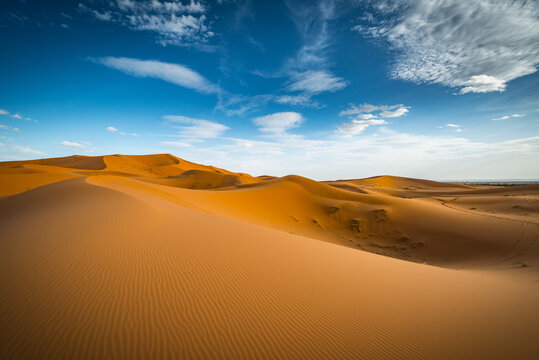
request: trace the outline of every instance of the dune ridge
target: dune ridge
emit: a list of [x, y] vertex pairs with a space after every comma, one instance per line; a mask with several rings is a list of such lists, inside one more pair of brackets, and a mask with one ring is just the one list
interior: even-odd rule
[[536, 334], [539, 330], [538, 244], [539, 236], [539, 186], [501, 188], [435, 183], [424, 180], [389, 177], [319, 183], [296, 175], [281, 178], [257, 177], [197, 164], [166, 155], [79, 157], [0, 163], [0, 284], [0, 357], [22, 359], [168, 358], [367, 359], [529, 359], [539, 356]]

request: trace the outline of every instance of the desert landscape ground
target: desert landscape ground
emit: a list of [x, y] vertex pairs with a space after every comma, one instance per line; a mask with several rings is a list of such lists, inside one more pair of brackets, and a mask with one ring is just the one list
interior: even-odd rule
[[0, 359], [151, 359], [178, 358], [201, 359], [528, 359], [539, 358], [539, 185], [485, 186], [446, 183], [390, 176], [319, 182], [296, 175], [258, 177], [194, 163], [166, 154], [134, 156], [118, 155], [88, 157], [84, 156], [0, 163]]

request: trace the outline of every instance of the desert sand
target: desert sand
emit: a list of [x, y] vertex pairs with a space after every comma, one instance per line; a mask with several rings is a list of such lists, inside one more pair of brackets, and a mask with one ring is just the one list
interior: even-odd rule
[[0, 358], [5, 359], [521, 359], [539, 358], [539, 185], [502, 187], [453, 184], [389, 176], [327, 182], [318, 182], [296, 175], [279, 178], [268, 176], [258, 177], [194, 163], [166, 154], [137, 156], [116, 155], [93, 157], [74, 156], [65, 158], [0, 163]]

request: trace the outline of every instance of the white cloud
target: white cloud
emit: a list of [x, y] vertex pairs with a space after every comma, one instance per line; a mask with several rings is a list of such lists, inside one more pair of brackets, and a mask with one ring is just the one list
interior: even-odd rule
[[152, 0], [150, 6], [154, 9], [161, 12], [181, 13], [185, 12], [190, 13], [205, 13], [206, 9], [202, 2], [192, 0], [188, 3], [184, 5], [183, 3], [178, 1], [170, 2], [161, 2], [157, 0]]
[[167, 115], [162, 118], [171, 123], [185, 124], [185, 126], [172, 126], [177, 129], [180, 130], [179, 135], [183, 137], [196, 139], [213, 138], [217, 138], [224, 132], [230, 128], [220, 123], [202, 119], [197, 119], [184, 116], [172, 115]]
[[157, 78], [170, 83], [198, 91], [202, 93], [220, 93], [221, 89], [216, 85], [210, 82], [199, 74], [185, 66], [178, 64], [167, 63], [154, 60], [142, 60], [130, 58], [116, 57], [104, 57], [96, 60], [100, 63], [106, 66], [134, 76], [143, 77]]
[[[372, 113], [377, 112], [381, 112], [375, 116], [384, 117], [396, 117], [404, 115], [408, 112], [409, 107], [407, 107], [401, 104], [393, 105], [372, 105], [367, 103], [357, 106], [350, 103], [350, 108], [339, 113], [340, 116], [351, 115], [358, 115], [365, 116], [365, 114], [369, 114], [363, 119], [369, 119], [373, 117]], [[387, 116], [382, 116], [381, 114], [385, 114]]]
[[184, 148], [193, 146], [190, 143], [178, 141], [164, 141], [159, 143], [160, 146], [169, 147], [171, 147]]
[[67, 148], [78, 150], [87, 150], [89, 145], [91, 145], [91, 143], [85, 142], [78, 142], [66, 141], [62, 141], [57, 144], [57, 145]]
[[332, 74], [328, 71], [324, 70], [319, 70], [315, 71], [308, 71], [296, 74], [292, 76], [292, 83], [286, 88], [290, 91], [302, 91], [315, 94], [328, 91], [333, 92], [342, 89], [347, 86], [347, 82], [343, 79]]
[[400, 107], [395, 110], [391, 111], [390, 110], [382, 111], [378, 116], [383, 118], [387, 118], [398, 117], [405, 115], [409, 111], [408, 108], [404, 107]]
[[234, 116], [243, 115], [243, 114], [260, 110], [266, 106], [271, 100], [275, 99], [275, 96], [266, 94], [253, 96], [231, 95], [223, 92], [218, 94], [218, 102], [215, 109], [223, 111], [228, 116]]
[[7, 125], [0, 124], [0, 130], [11, 131], [18, 132], [19, 130], [18, 128]]
[[401, 104], [391, 105], [375, 105], [364, 103], [366, 104], [358, 105], [350, 104], [350, 108], [339, 113], [340, 116], [349, 116], [352, 120], [348, 123], [344, 123], [337, 127], [337, 132], [346, 137], [350, 137], [360, 133], [370, 126], [377, 125], [385, 125], [389, 123], [383, 119], [386, 118], [390, 118], [401, 117], [408, 113], [408, 107]]
[[137, 5], [136, 1], [130, 0], [116, 0], [117, 6], [121, 9], [125, 11], [126, 10], [130, 10], [135, 9], [135, 8]]
[[369, 113], [362, 113], [364, 114], [359, 114], [358, 117], [359, 119], [366, 120], [372, 119], [376, 118], [376, 115]]
[[364, 17], [365, 21], [353, 28], [363, 34], [386, 39], [398, 53], [391, 71], [392, 77], [419, 83], [437, 83], [460, 89], [461, 94], [476, 92], [480, 93], [505, 90], [506, 82], [535, 72], [539, 61], [539, 48], [537, 40], [539, 36], [539, 5], [538, 1], [514, 0], [402, 0], [390, 2], [371, 1], [373, 11], [370, 17]]
[[388, 123], [382, 119], [358, 120], [353, 119], [350, 123], [341, 124], [341, 125], [337, 127], [337, 131], [345, 137], [350, 137], [358, 134], [364, 131], [368, 127], [374, 125], [384, 125]]
[[10, 115], [10, 114], [7, 110], [1, 109], [0, 110], [0, 115], [9, 115], [13, 118], [15, 118], [21, 120], [33, 121], [37, 124], [37, 120], [33, 120], [32, 118], [28, 117], [23, 117], [21, 114], [17, 113]]
[[446, 128], [450, 128], [452, 130], [450, 131], [456, 132], [458, 133], [463, 131], [463, 128], [462, 130], [461, 126], [462, 125], [449, 123], [445, 125]]
[[501, 92], [505, 90], [506, 84], [504, 80], [498, 79], [492, 76], [484, 75], [477, 75], [471, 77], [469, 81], [464, 82], [465, 87], [463, 87], [460, 91], [461, 94], [465, 94], [470, 92], [479, 93], [484, 93], [488, 92], [497, 91]]
[[255, 125], [259, 126], [260, 131], [272, 134], [280, 135], [286, 133], [287, 130], [294, 128], [300, 125], [304, 120], [301, 114], [296, 112], [280, 112], [254, 118], [252, 120]]
[[303, 95], [289, 95], [277, 96], [274, 100], [276, 103], [289, 105], [296, 106], [308, 107], [317, 108], [323, 107], [317, 102], [312, 100], [310, 96], [301, 94]]
[[111, 13], [107, 11], [102, 13], [99, 12], [94, 10], [93, 13], [96, 18], [102, 21], [109, 21], [112, 19], [112, 15]]
[[102, 21], [112, 22], [139, 31], [151, 31], [157, 35], [157, 42], [163, 45], [174, 45], [185, 46], [190, 45], [199, 46], [203, 49], [209, 49], [201, 45], [214, 35], [207, 24], [207, 19], [205, 15], [206, 8], [202, 2], [192, 0], [186, 3], [179, 1], [161, 1], [157, 0], [145, 1], [117, 0], [107, 11], [101, 12], [79, 3], [79, 9]]
[[117, 128], [112, 126], [110, 126], [106, 128], [106, 130], [112, 133], [118, 133], [119, 135], [126, 136], [128, 135], [133, 136], [139, 136], [135, 133], [127, 133], [123, 131], [121, 131]]
[[496, 121], [502, 120], [506, 120], [512, 118], [519, 118], [525, 116], [525, 114], [514, 114], [510, 115], [506, 115], [496, 118], [490, 119]]

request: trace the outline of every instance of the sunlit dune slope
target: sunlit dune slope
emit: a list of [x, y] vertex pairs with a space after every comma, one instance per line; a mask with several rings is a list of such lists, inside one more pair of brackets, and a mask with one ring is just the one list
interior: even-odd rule
[[[387, 206], [387, 199], [377, 200], [374, 195], [360, 195], [294, 176], [224, 191], [201, 191], [162, 186], [131, 177], [97, 174], [61, 181], [0, 199], [0, 355], [7, 359], [118, 359], [151, 358], [220, 359], [224, 358], [277, 359], [533, 359], [539, 355], [536, 335], [539, 330], [539, 316], [536, 310], [539, 294], [536, 282], [519, 276], [521, 270], [490, 271], [451, 270], [397, 260], [229, 218], [216, 210], [236, 194], [239, 205], [266, 196], [268, 203], [285, 201], [282, 211], [293, 205], [293, 211], [321, 211], [334, 201], [354, 201], [359, 196], [365, 196], [364, 206]], [[261, 216], [271, 216], [275, 209], [263, 215], [262, 208], [252, 208]], [[203, 194], [208, 197], [190, 197], [186, 194]]]

